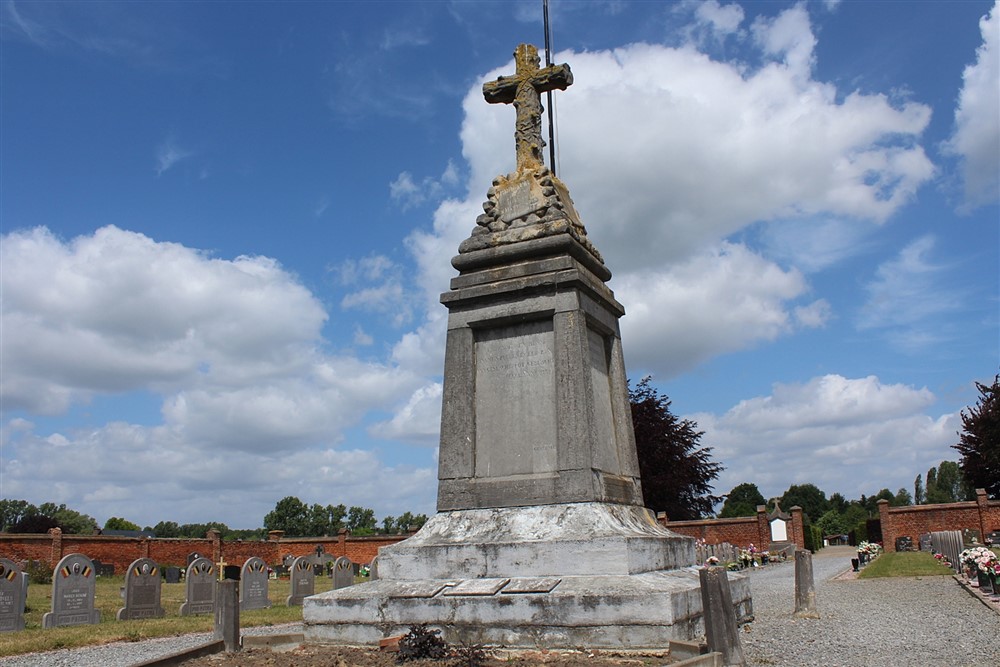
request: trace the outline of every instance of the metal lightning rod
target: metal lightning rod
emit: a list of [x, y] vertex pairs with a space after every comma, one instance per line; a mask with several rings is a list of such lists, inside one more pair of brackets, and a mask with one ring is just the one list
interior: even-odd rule
[[[548, 124], [550, 163], [550, 169], [553, 175], [556, 176], [556, 157], [555, 146], [554, 123], [553, 101], [552, 90], [546, 92], [546, 102], [548, 118]], [[551, 66], [550, 30], [548, 8], [548, 0], [543, 0], [543, 15], [545, 46], [545, 67]]]

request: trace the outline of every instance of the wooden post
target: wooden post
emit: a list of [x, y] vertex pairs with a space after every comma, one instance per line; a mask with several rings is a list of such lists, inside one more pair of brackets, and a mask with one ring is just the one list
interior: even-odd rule
[[738, 625], [727, 575], [725, 568], [714, 566], [701, 568], [699, 572], [706, 638], [709, 650], [722, 653], [723, 663], [726, 667], [745, 667], [747, 663], [742, 650]]
[[817, 619], [821, 617], [816, 608], [816, 598], [812, 562], [812, 553], [807, 550], [795, 550], [795, 603], [794, 618], [810, 618]]
[[215, 619], [214, 624], [214, 638], [223, 640], [225, 651], [229, 653], [241, 651], [240, 630], [240, 613], [238, 597], [238, 582], [233, 580], [216, 581]]

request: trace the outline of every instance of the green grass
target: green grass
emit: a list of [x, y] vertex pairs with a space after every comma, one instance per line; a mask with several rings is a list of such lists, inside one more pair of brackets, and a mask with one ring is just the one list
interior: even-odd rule
[[952, 574], [953, 570], [941, 564], [928, 552], [893, 552], [891, 553], [884, 553], [863, 569], [857, 577], [863, 579], [885, 577], [939, 576]]
[[[28, 590], [26, 629], [20, 632], [0, 633], [0, 657], [63, 648], [74, 648], [120, 641], [138, 641], [152, 638], [175, 636], [195, 632], [210, 632], [213, 628], [212, 614], [181, 617], [178, 610], [186, 595], [185, 583], [162, 584], [161, 605], [165, 611], [164, 618], [127, 621], [116, 621], [117, 610], [125, 605], [119, 593], [124, 583], [124, 576], [98, 577], [96, 587], [95, 606], [101, 613], [101, 622], [97, 624], [46, 629], [42, 627], [42, 615], [51, 610], [52, 584], [30, 584]], [[267, 609], [240, 612], [241, 627], [274, 625], [302, 621], [302, 607], [286, 607], [285, 601], [290, 592], [289, 579], [269, 580], [269, 597], [273, 606]], [[316, 577], [315, 593], [325, 592], [332, 588], [332, 581], [327, 577]]]

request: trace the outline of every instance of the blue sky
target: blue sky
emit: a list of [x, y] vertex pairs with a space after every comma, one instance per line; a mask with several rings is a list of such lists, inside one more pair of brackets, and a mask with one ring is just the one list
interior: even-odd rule
[[[472, 229], [493, 176], [513, 170], [513, 109], [484, 103], [481, 84], [512, 69], [511, 52], [520, 41], [543, 45], [540, 2], [81, 3], [4, 1], [0, 7], [0, 250], [2, 411], [0, 497], [65, 503], [99, 520], [121, 515], [137, 523], [223, 521], [233, 527], [256, 527], [281, 497], [373, 507], [378, 515], [434, 511], [445, 310], [437, 301], [454, 272], [448, 261]], [[633, 381], [649, 373], [680, 415], [696, 420], [724, 470], [717, 493], [751, 480], [769, 497], [806, 481], [851, 498], [904, 486], [942, 460], [954, 460], [960, 410], [976, 401], [974, 381], [989, 381], [1000, 367], [1000, 10], [994, 2], [552, 2], [554, 61], [570, 63], [576, 83], [556, 98], [558, 167], [628, 313], [621, 323], [626, 362]]]

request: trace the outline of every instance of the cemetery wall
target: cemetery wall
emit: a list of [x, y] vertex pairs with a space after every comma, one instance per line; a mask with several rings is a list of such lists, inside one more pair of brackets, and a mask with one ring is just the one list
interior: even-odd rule
[[899, 507], [890, 507], [887, 500], [878, 501], [884, 549], [888, 551], [895, 551], [896, 539], [900, 537], [910, 537], [914, 545], [918, 543], [920, 535], [936, 531], [973, 530], [984, 536], [995, 531], [1000, 531], [1000, 500], [989, 500], [984, 489], [976, 489], [977, 500], [946, 504], [934, 504]]
[[[744, 548], [752, 544], [761, 549], [769, 549], [771, 542], [770, 526], [765, 506], [758, 506], [756, 517], [746, 517], [719, 519], [708, 519], [685, 521], [668, 521], [666, 516], [658, 515], [659, 522], [670, 530], [680, 534], [702, 540], [707, 544], [718, 544], [727, 543]], [[802, 509], [794, 506], [791, 510], [791, 521], [788, 522], [787, 533], [788, 540], [792, 542], [799, 548], [805, 548]]]
[[266, 541], [222, 541], [214, 530], [204, 539], [178, 538], [158, 538], [91, 535], [64, 535], [57, 528], [44, 535], [36, 535], [0, 533], [0, 556], [19, 562], [27, 560], [43, 561], [54, 567], [63, 556], [73, 553], [80, 553], [95, 561], [113, 565], [115, 574], [123, 574], [129, 565], [138, 558], [150, 558], [163, 565], [185, 566], [189, 554], [196, 552], [216, 562], [223, 558], [229, 565], [241, 565], [251, 557], [260, 557], [269, 565], [279, 565], [285, 556], [315, 555], [317, 546], [322, 546], [325, 552], [334, 558], [344, 555], [356, 563], [368, 564], [377, 554], [379, 548], [402, 541], [407, 535], [352, 536], [345, 531], [336, 537], [314, 538], [285, 538], [275, 530]]

